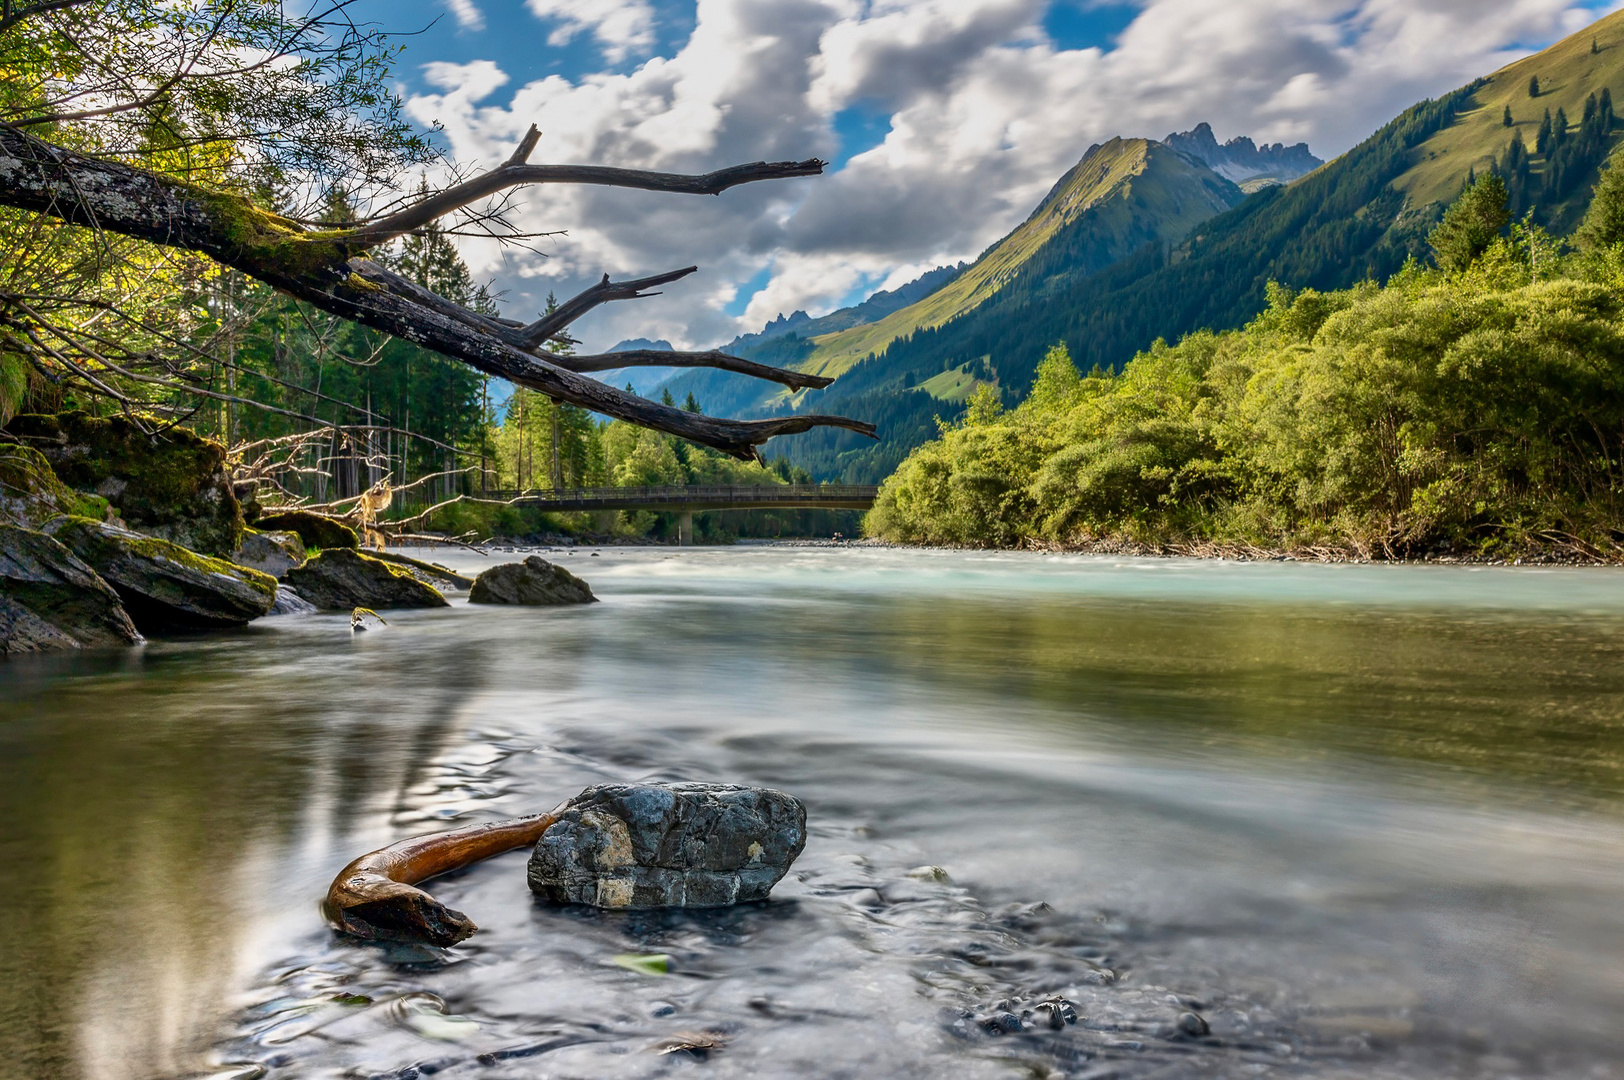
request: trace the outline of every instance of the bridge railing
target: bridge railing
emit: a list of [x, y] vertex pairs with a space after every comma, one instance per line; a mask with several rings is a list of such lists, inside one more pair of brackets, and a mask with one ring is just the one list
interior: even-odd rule
[[531, 504], [647, 501], [664, 503], [703, 502], [709, 503], [810, 500], [847, 501], [873, 500], [879, 489], [874, 485], [815, 484], [811, 485], [682, 485], [561, 489], [557, 490], [538, 489], [487, 492], [483, 497], [504, 500], [519, 500]]

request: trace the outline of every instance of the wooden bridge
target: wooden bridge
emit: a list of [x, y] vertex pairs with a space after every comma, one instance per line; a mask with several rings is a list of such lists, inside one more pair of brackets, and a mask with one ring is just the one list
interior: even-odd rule
[[558, 511], [598, 511], [645, 510], [677, 513], [679, 517], [679, 539], [684, 545], [692, 541], [692, 514], [702, 511], [778, 509], [835, 509], [866, 510], [872, 507], [879, 489], [874, 485], [838, 485], [832, 484], [786, 485], [765, 484], [761, 485], [705, 485], [570, 489], [500, 493], [497, 497], [510, 499], [516, 504]]

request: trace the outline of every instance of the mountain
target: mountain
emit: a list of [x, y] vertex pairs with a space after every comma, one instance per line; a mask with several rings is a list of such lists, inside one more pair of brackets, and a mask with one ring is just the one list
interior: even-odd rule
[[[591, 376], [616, 387], [631, 386], [634, 393], [646, 397], [650, 396], [674, 375], [671, 368], [632, 367], [613, 369], [595, 373]], [[621, 341], [606, 351], [610, 353], [637, 350], [673, 351], [673, 347], [669, 341], [661, 339], [634, 338]]]
[[[1624, 17], [1622, 11], [1547, 49], [1443, 97], [1414, 106], [1345, 155], [1291, 183], [1258, 191], [1239, 206], [1207, 221], [1173, 248], [1148, 245], [1099, 274], [1054, 288], [1016, 287], [943, 326], [922, 331], [888, 348], [882, 365], [893, 386], [985, 356], [1007, 396], [1023, 393], [1045, 348], [1064, 339], [1080, 366], [1116, 368], [1159, 338], [1173, 341], [1197, 329], [1229, 329], [1243, 324], [1263, 308], [1265, 285], [1272, 279], [1293, 288], [1332, 289], [1391, 275], [1410, 257], [1430, 258], [1426, 234], [1474, 171], [1498, 170], [1506, 175], [1516, 209], [1561, 232], [1572, 225], [1585, 207], [1599, 167], [1621, 134], [1604, 100], [1624, 86]], [[1553, 136], [1545, 153], [1534, 143], [1546, 108], [1565, 111], [1572, 125], [1564, 137]], [[1540, 97], [1530, 97], [1530, 79], [1539, 77]], [[1512, 110], [1512, 127], [1504, 126], [1506, 107]]]
[[1191, 131], [1171, 134], [1162, 139], [1163, 144], [1196, 161], [1241, 187], [1249, 193], [1267, 186], [1287, 183], [1325, 164], [1310, 152], [1306, 142], [1288, 147], [1280, 143], [1257, 146], [1248, 136], [1237, 137], [1223, 144], [1218, 143], [1210, 125], [1204, 122]]
[[949, 283], [963, 271], [968, 264], [962, 262], [956, 266], [936, 268], [893, 290], [879, 290], [857, 305], [846, 307], [814, 319], [800, 309], [786, 317], [781, 313], [758, 333], [740, 336], [722, 347], [722, 351], [735, 353], [761, 346], [771, 340], [793, 334], [803, 339], [837, 332], [855, 326], [874, 322], [931, 294]]
[[868, 355], [883, 352], [891, 342], [924, 329], [933, 329], [981, 305], [1020, 276], [1087, 275], [1147, 244], [1179, 239], [1200, 222], [1238, 203], [1244, 195], [1237, 186], [1188, 158], [1150, 140], [1118, 138], [1092, 148], [1056, 184], [1029, 217], [940, 290], [876, 322], [813, 339], [813, 350], [798, 367], [817, 374], [838, 376]]

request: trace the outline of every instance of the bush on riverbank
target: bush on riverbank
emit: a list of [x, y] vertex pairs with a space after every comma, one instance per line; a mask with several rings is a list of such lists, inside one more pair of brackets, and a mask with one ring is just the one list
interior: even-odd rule
[[1270, 286], [1267, 311], [1239, 332], [1192, 334], [1174, 347], [1159, 342], [1116, 374], [1079, 375], [1062, 345], [1046, 356], [1027, 400], [1005, 412], [990, 386], [980, 389], [965, 420], [912, 454], [887, 482], [865, 524], [867, 534], [895, 541], [1000, 546], [1029, 542], [1230, 543], [1277, 549], [1327, 547], [1381, 557], [1412, 557], [1434, 551], [1496, 555], [1554, 548], [1601, 558], [1624, 556], [1624, 245], [1562, 258], [1542, 233], [1521, 230], [1496, 242], [1465, 270], [1450, 274], [1412, 264], [1388, 283], [1325, 294]]

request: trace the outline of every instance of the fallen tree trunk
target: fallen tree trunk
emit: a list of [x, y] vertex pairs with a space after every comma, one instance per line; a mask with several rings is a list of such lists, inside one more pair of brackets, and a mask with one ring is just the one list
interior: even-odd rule
[[[315, 229], [257, 206], [245, 196], [201, 187], [115, 160], [84, 155], [0, 123], [0, 206], [50, 215], [68, 223], [200, 253], [334, 315], [413, 342], [495, 376], [601, 414], [672, 434], [745, 460], [758, 459], [757, 447], [773, 437], [830, 425], [874, 436], [874, 425], [843, 417], [806, 414], [751, 421], [714, 418], [642, 398], [571, 370], [572, 362], [541, 349], [537, 329], [479, 314], [402, 279], [365, 256], [369, 250], [497, 191], [535, 183], [587, 183], [691, 194], [717, 194], [740, 183], [820, 174], [825, 164], [818, 160], [752, 164], [695, 176], [587, 166], [532, 166], [524, 163], [538, 138], [533, 128], [513, 158], [493, 171], [438, 193], [386, 219], [349, 228]], [[713, 366], [778, 381], [797, 389], [827, 385], [828, 380], [713, 353], [667, 353], [662, 359], [674, 366]], [[640, 296], [645, 285], [682, 277], [684, 270], [619, 285], [602, 281], [559, 310], [581, 315], [601, 303]], [[549, 334], [563, 331], [557, 312], [542, 327]], [[596, 365], [595, 356], [577, 362], [583, 368]], [[647, 363], [649, 358], [636, 356], [624, 362]]]
[[440, 946], [454, 945], [474, 933], [478, 926], [464, 914], [447, 907], [414, 885], [513, 849], [534, 845], [564, 810], [562, 806], [551, 812], [445, 832], [408, 838], [364, 855], [347, 865], [332, 882], [323, 905], [323, 913], [336, 929], [366, 939], [425, 941]]

